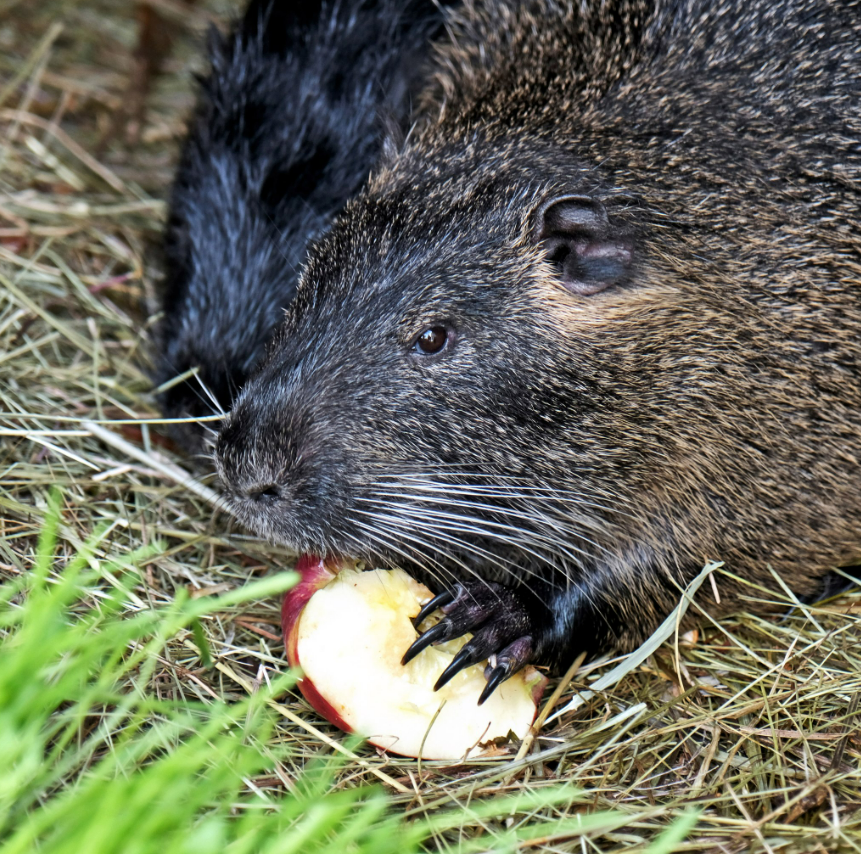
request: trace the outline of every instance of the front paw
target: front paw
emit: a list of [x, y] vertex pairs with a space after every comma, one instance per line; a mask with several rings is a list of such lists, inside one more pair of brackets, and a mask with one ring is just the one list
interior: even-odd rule
[[496, 687], [533, 659], [535, 652], [530, 612], [515, 593], [498, 584], [480, 581], [459, 584], [435, 597], [424, 606], [413, 621], [416, 628], [434, 611], [440, 610], [443, 615], [439, 622], [421, 634], [405, 653], [401, 663], [406, 664], [427, 647], [459, 637], [468, 632], [473, 632], [473, 638], [464, 645], [436, 682], [433, 690], [438, 690], [465, 667], [490, 658], [484, 673], [487, 683], [478, 700], [479, 706], [492, 694]]

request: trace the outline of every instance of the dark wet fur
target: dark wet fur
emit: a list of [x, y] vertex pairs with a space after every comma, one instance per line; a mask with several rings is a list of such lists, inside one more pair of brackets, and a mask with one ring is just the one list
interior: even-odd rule
[[[427, 121], [376, 170], [369, 184], [312, 249], [294, 302], [263, 369], [244, 391], [219, 437], [216, 462], [235, 511], [252, 529], [302, 550], [344, 552], [405, 564], [453, 591], [441, 601], [452, 632], [485, 631], [506, 673], [530, 658], [562, 668], [579, 652], [634, 648], [659, 625], [706, 562], [717, 559], [754, 588], [718, 575], [719, 606], [705, 584], [697, 598], [715, 615], [740, 608], [780, 608], [777, 572], [798, 597], [814, 593], [831, 568], [861, 563], [861, 4], [820, 0], [609, 0], [599, 3], [491, 0], [468, 4], [423, 101]], [[451, 337], [436, 357], [419, 354], [422, 331], [439, 327]], [[495, 611], [482, 579], [505, 584], [516, 598]]]
[[[321, 0], [301, 3], [253, 0], [242, 20], [227, 39], [213, 31], [210, 42], [211, 73], [204, 82], [174, 184], [165, 243], [167, 274], [163, 290], [164, 319], [158, 331], [156, 384], [161, 384], [199, 364], [199, 381], [193, 378], [160, 394], [160, 405], [168, 417], [203, 416], [228, 408], [263, 354], [272, 331], [293, 295], [308, 241], [325, 229], [346, 200], [359, 189], [379, 155], [384, 120], [402, 126], [407, 122], [431, 37], [442, 30], [444, 16], [433, 0]], [[191, 450], [200, 450], [203, 429], [191, 425], [175, 433]], [[204, 387], [217, 399], [212, 403]]]

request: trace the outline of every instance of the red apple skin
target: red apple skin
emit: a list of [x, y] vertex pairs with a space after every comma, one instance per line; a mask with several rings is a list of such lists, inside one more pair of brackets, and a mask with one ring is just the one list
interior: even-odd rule
[[[301, 667], [298, 651], [298, 635], [299, 619], [307, 603], [316, 592], [331, 582], [346, 565], [332, 558], [322, 558], [304, 553], [298, 560], [296, 570], [300, 576], [300, 582], [285, 594], [282, 606], [281, 621], [287, 660], [292, 667]], [[304, 697], [315, 710], [328, 721], [347, 733], [355, 732], [341, 715], [317, 690], [310, 680], [300, 678], [296, 683]], [[548, 682], [547, 678], [535, 672], [536, 679], [532, 689], [532, 697], [536, 706], [535, 713], [537, 717], [539, 703]]]
[[[296, 570], [300, 576], [300, 582], [285, 594], [282, 607], [281, 620], [287, 660], [292, 667], [301, 667], [298, 651], [298, 634], [299, 618], [307, 603], [313, 594], [333, 580], [339, 570], [337, 566], [333, 568], [327, 560], [313, 555], [306, 554], [301, 556], [297, 563]], [[327, 720], [349, 734], [353, 731], [333, 706], [321, 696], [310, 680], [300, 678], [297, 682], [300, 691], [313, 708]]]
[[541, 700], [549, 681], [547, 677], [539, 673], [539, 678], [537, 678], [532, 690], [532, 699], [536, 706], [535, 717], [537, 717]]
[[297, 643], [298, 637], [297, 633], [299, 617], [313, 594], [333, 580], [338, 570], [329, 568], [325, 559], [304, 553], [297, 562], [296, 571], [300, 576], [300, 581], [285, 594], [282, 607], [281, 622], [285, 640], [286, 655], [291, 666], [298, 666]]

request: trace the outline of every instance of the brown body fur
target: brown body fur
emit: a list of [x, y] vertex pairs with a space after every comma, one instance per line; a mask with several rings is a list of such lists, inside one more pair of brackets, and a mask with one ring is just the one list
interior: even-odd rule
[[[300, 548], [360, 552], [416, 561], [435, 548], [434, 572], [477, 573], [539, 589], [551, 615], [534, 616], [532, 655], [561, 665], [580, 649], [629, 648], [642, 640], [678, 601], [678, 589], [709, 560], [722, 560], [736, 575], [775, 590], [774, 569], [798, 595], [811, 594], [829, 569], [861, 562], [861, 4], [850, 2], [610, 2], [575, 4], [538, 1], [469, 4], [456, 22], [424, 102], [426, 119], [312, 251], [294, 307], [261, 375], [246, 389], [218, 444], [221, 474], [248, 524]], [[594, 294], [565, 287], [537, 233], [543, 204], [568, 194], [596, 201], [633, 251], [623, 279]], [[416, 363], [411, 345], [422, 328], [445, 322], [457, 338], [439, 360]], [[443, 494], [448, 484], [460, 517], [448, 526], [428, 496]], [[261, 482], [278, 484], [278, 500], [265, 506], [248, 497]], [[720, 612], [739, 607], [739, 588], [722, 579]], [[373, 507], [378, 528], [356, 527], [356, 512]]]

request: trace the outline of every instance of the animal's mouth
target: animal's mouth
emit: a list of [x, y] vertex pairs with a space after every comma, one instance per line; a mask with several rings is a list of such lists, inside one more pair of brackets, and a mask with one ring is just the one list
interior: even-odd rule
[[575, 577], [589, 560], [590, 537], [596, 525], [577, 504], [580, 495], [554, 492], [525, 478], [462, 470], [428, 473], [365, 471], [353, 479], [324, 477], [318, 469], [297, 472], [275, 454], [251, 466], [254, 456], [246, 448], [237, 453], [233, 442], [226, 442], [217, 459], [229, 506], [240, 523], [260, 536], [297, 552], [358, 559], [376, 568], [401, 567], [438, 590], [449, 589], [458, 582], [485, 579], [514, 587], [534, 577]]

